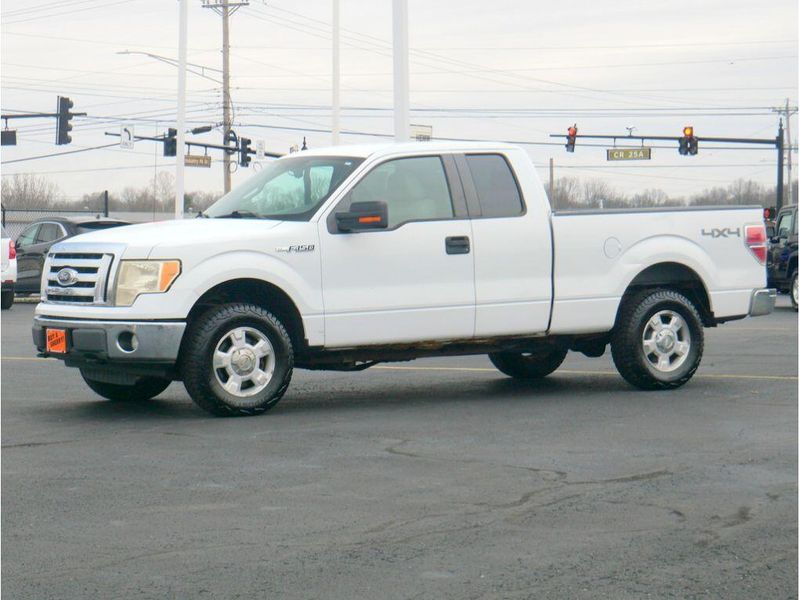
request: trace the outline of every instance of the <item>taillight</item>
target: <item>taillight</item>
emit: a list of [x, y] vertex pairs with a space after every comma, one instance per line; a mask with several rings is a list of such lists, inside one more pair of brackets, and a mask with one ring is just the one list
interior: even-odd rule
[[745, 243], [761, 265], [765, 265], [767, 260], [767, 243], [765, 227], [762, 223], [758, 225], [745, 225]]
[[9, 243], [9, 259], [15, 259], [17, 254], [14, 240], [10, 240]]

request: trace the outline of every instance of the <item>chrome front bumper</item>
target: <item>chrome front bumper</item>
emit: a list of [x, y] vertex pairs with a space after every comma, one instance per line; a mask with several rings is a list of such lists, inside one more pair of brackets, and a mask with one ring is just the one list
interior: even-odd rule
[[769, 314], [773, 312], [777, 296], [777, 290], [773, 288], [765, 288], [763, 289], [754, 290], [751, 299], [749, 312], [749, 316], [760, 316]]
[[[90, 357], [94, 359], [133, 362], [176, 362], [179, 352], [181, 342], [186, 326], [186, 322], [142, 322], [81, 320], [52, 317], [35, 316], [32, 333], [34, 343], [40, 352], [58, 358], [69, 358]], [[46, 330], [52, 328], [67, 330], [67, 354], [48, 354], [46, 350]]]

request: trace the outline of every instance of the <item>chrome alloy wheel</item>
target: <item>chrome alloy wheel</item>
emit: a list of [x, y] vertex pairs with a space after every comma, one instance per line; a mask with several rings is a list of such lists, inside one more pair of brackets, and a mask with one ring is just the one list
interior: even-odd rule
[[798, 304], [798, 278], [794, 276], [793, 280], [791, 292], [793, 298], [796, 305]]
[[691, 333], [685, 320], [677, 313], [671, 310], [663, 310], [654, 314], [647, 323], [644, 329], [642, 337], [642, 345], [646, 361], [656, 370], [663, 373], [668, 373], [680, 368], [688, 358], [691, 346]]
[[257, 329], [250, 327], [238, 327], [225, 334], [216, 346], [213, 357], [213, 366], [215, 377], [223, 389], [234, 397], [247, 398], [257, 394], [266, 388], [272, 378], [275, 368], [275, 355], [273, 347], [266, 335]]

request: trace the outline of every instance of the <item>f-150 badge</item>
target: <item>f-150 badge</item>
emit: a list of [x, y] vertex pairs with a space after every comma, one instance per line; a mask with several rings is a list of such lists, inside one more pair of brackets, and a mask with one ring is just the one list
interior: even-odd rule
[[316, 249], [314, 244], [301, 244], [299, 245], [294, 245], [279, 247], [275, 248], [277, 252], [286, 253], [291, 253], [312, 252]]

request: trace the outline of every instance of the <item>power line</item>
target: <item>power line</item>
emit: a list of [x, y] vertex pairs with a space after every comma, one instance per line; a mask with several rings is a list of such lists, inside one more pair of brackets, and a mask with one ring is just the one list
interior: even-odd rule
[[71, 151], [34, 156], [0, 162], [3, 165], [39, 159], [48, 158], [72, 154], [80, 153], [88, 151], [106, 148], [113, 146], [119, 146], [118, 142], [114, 143], [93, 147], [79, 149]]

